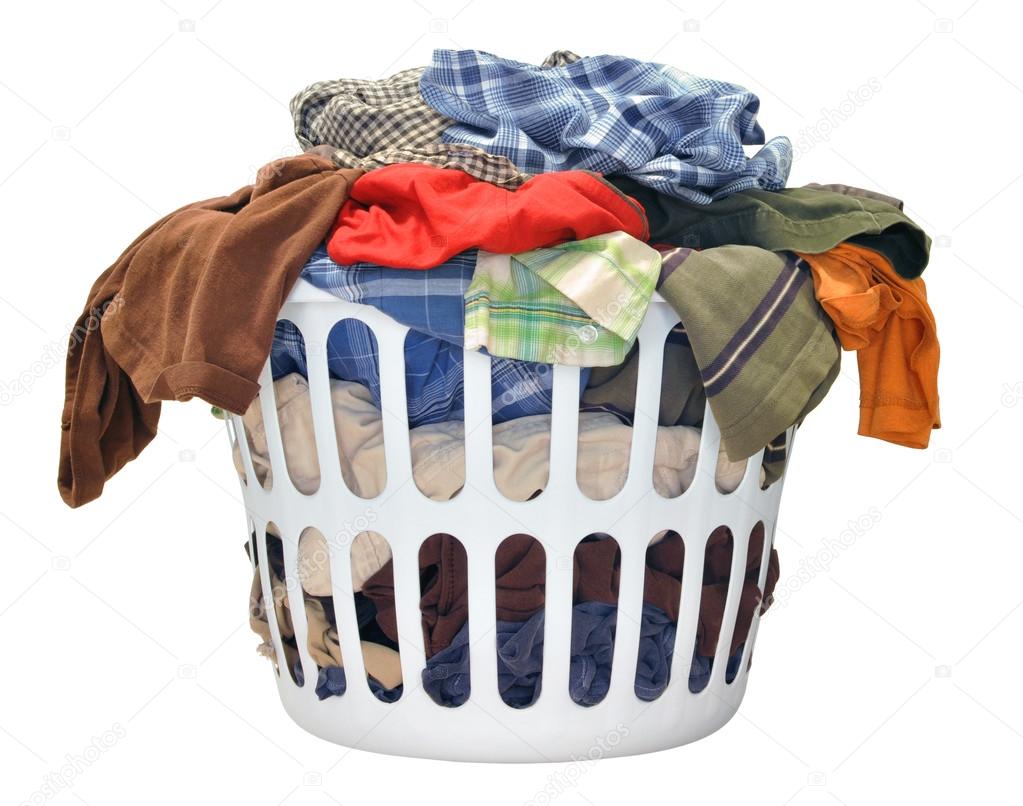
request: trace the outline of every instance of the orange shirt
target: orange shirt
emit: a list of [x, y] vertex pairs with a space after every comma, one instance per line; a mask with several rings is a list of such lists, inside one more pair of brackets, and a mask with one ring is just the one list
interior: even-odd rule
[[920, 278], [908, 280], [899, 276], [885, 256], [864, 247], [843, 243], [822, 254], [798, 254], [810, 267], [818, 300], [832, 320], [844, 350], [856, 350], [861, 387], [859, 433], [910, 447], [927, 448], [931, 429], [940, 427], [937, 381], [939, 349], [934, 316], [927, 302], [924, 282]]

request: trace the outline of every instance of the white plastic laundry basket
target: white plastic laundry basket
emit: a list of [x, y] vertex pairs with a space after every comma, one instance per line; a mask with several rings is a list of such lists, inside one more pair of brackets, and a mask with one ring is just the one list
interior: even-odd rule
[[[290, 608], [306, 684], [299, 687], [283, 668], [276, 677], [285, 709], [305, 730], [341, 745], [400, 755], [478, 761], [551, 761], [635, 754], [671, 747], [702, 738], [726, 723], [742, 701], [760, 615], [756, 612], [735, 680], [726, 683], [729, 641], [736, 620], [751, 530], [762, 521], [765, 532], [758, 584], [763, 591], [783, 482], [760, 489], [760, 456], [750, 460], [738, 489], [725, 495], [714, 484], [720, 430], [707, 409], [694, 482], [679, 498], [661, 498], [652, 482], [664, 342], [679, 317], [656, 296], [640, 330], [640, 368], [629, 472], [624, 488], [609, 501], [586, 498], [576, 484], [579, 368], [555, 366], [549, 480], [543, 494], [524, 503], [506, 499], [494, 484], [490, 427], [491, 407], [490, 359], [481, 353], [465, 353], [465, 487], [450, 501], [430, 501], [413, 482], [405, 400], [404, 341], [408, 329], [371, 307], [346, 303], [300, 280], [280, 314], [303, 332], [308, 356], [310, 397], [322, 480], [316, 493], [304, 495], [295, 488], [286, 471], [269, 364], [264, 368], [260, 401], [274, 478], [270, 490], [257, 483], [247, 440], [238, 439], [248, 482], [241, 485], [252, 532], [262, 536], [271, 521], [282, 535], [286, 579], [298, 579], [298, 539], [308, 526], [327, 536], [338, 629], [348, 684], [343, 696], [319, 700], [308, 681], [317, 679], [317, 666], [309, 655], [304, 608]], [[346, 488], [338, 461], [325, 348], [331, 328], [342, 319], [360, 319], [373, 330], [379, 347], [387, 485], [375, 500], [360, 499]], [[538, 539], [546, 551], [545, 631], [541, 694], [529, 708], [510, 708], [499, 695], [495, 646], [495, 552], [502, 539], [524, 532]], [[467, 550], [471, 692], [468, 702], [453, 708], [439, 706], [427, 694], [420, 683], [425, 661], [421, 623], [418, 554], [422, 541], [437, 532], [456, 536]], [[599, 704], [584, 708], [569, 697], [573, 553], [581, 537], [606, 531], [618, 541], [622, 560], [610, 691]], [[336, 536], [352, 536], [373, 508], [373, 529], [389, 541], [393, 555], [395, 598], [404, 691], [396, 703], [377, 700], [367, 685], [351, 583], [349, 547]], [[634, 693], [647, 545], [655, 533], [671, 529], [686, 541], [681, 606], [669, 685], [659, 699], [644, 703]], [[698, 622], [705, 542], [713, 529], [729, 526], [734, 542], [724, 618], [708, 686], [693, 694], [687, 684]], [[254, 540], [264, 592], [271, 590], [265, 539]], [[273, 606], [266, 609], [277, 658], [285, 658]], [[232, 439], [243, 433], [240, 416], [228, 420]]]

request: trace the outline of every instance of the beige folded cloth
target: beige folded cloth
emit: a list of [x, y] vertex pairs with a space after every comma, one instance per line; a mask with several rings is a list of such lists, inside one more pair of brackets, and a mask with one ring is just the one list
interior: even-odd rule
[[[342, 476], [347, 486], [359, 497], [374, 498], [382, 492], [387, 481], [381, 416], [367, 388], [355, 382], [330, 380], [335, 431]], [[527, 501], [545, 488], [549, 476], [550, 415], [534, 415], [504, 422], [493, 427], [494, 479], [499, 491], [513, 501]], [[606, 500], [622, 490], [629, 471], [632, 430], [609, 413], [580, 412], [576, 480], [582, 493], [593, 500]], [[432, 500], [449, 500], [465, 485], [463, 422], [452, 421], [421, 426], [410, 431], [413, 478], [421, 491]], [[307, 495], [317, 491], [321, 478], [314, 437], [308, 382], [298, 373], [283, 377], [274, 383], [287, 470], [296, 488]], [[658, 426], [652, 481], [655, 490], [664, 497], [677, 497], [694, 482], [701, 430], [686, 426]], [[318, 595], [329, 595], [329, 564], [321, 560], [327, 553], [327, 539], [311, 529], [299, 540], [300, 574], [305, 591]], [[385, 538], [367, 531], [352, 542], [353, 587], [355, 591], [391, 557]], [[243, 416], [257, 480], [266, 487], [273, 483], [265, 433], [258, 399]], [[731, 462], [722, 449], [718, 454], [715, 481], [722, 493], [735, 490], [745, 471], [746, 461]], [[245, 478], [240, 449], [236, 444], [233, 457], [239, 474]]]

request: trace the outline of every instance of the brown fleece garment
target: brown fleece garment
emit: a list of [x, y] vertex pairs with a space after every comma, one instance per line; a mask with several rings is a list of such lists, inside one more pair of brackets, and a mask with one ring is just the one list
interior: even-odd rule
[[77, 507], [100, 496], [105, 482], [142, 451], [156, 434], [161, 400], [188, 400], [195, 396], [241, 415], [258, 392], [258, 376], [270, 352], [277, 315], [309, 256], [326, 237], [361, 170], [335, 168], [328, 159], [303, 155], [275, 161], [260, 169], [255, 184], [225, 196], [186, 205], [145, 230], [95, 282], [69, 340], [58, 481], [59, 492], [68, 506]]

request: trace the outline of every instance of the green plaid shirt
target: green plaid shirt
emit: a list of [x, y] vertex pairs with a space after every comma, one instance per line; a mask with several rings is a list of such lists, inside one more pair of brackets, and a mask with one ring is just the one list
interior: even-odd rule
[[473, 279], [465, 295], [465, 349], [485, 349], [494, 356], [544, 363], [578, 366], [613, 366], [622, 362], [633, 345], [660, 273], [660, 254], [654, 249], [621, 231], [513, 255], [497, 255], [480, 250]]

